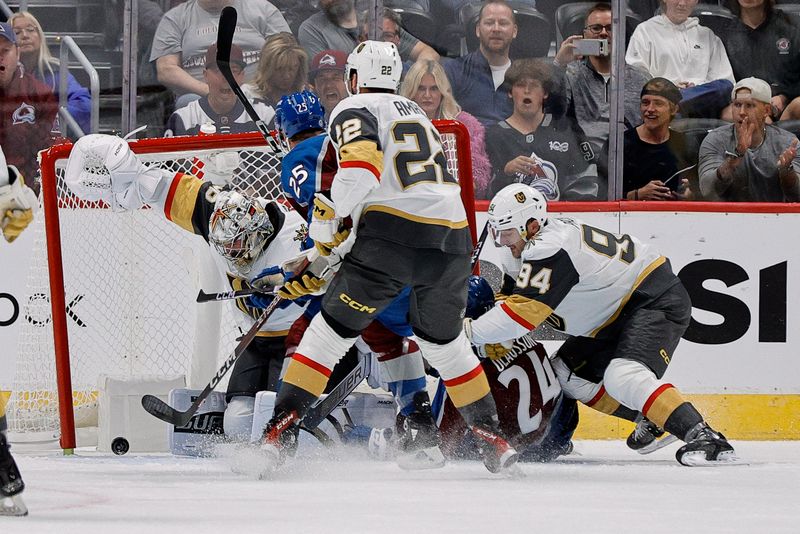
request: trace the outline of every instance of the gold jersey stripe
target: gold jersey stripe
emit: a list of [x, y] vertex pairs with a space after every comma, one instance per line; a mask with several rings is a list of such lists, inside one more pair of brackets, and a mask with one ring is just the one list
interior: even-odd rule
[[393, 215], [408, 220], [424, 224], [443, 226], [453, 229], [461, 229], [467, 227], [469, 223], [465, 220], [456, 222], [445, 219], [431, 218], [421, 216], [408, 213], [392, 207], [381, 205], [370, 205], [364, 209], [362, 213], [366, 213], [370, 211], [374, 211]]
[[197, 196], [200, 189], [204, 182], [194, 176], [181, 174], [173, 179], [165, 206], [165, 214], [168, 219], [182, 228], [190, 232], [194, 232], [192, 221], [192, 216], [195, 208]]
[[328, 381], [328, 376], [309, 366], [294, 358], [291, 358], [282, 382], [291, 384], [304, 390], [318, 397], [323, 393]]
[[287, 328], [286, 330], [274, 331], [260, 331], [255, 335], [258, 337], [269, 337], [267, 338], [286, 336], [288, 335], [289, 331]]
[[519, 295], [512, 295], [504, 300], [501, 305], [513, 320], [520, 324], [519, 317], [528, 324], [522, 324], [527, 328], [532, 328], [538, 326], [548, 318], [553, 312], [552, 308], [541, 302]]
[[666, 262], [666, 257], [660, 256], [644, 269], [637, 278], [629, 291], [621, 301], [614, 314], [601, 325], [591, 332], [588, 337], [594, 337], [603, 329], [614, 322], [618, 317], [625, 306], [630, 299], [633, 293], [644, 280], [657, 268]]
[[465, 382], [460, 383], [455, 385], [447, 386], [447, 392], [455, 407], [460, 408], [477, 401], [481, 399], [490, 393], [489, 383], [485, 373], [483, 372]]
[[344, 167], [353, 166], [352, 163], [363, 163], [368, 165], [378, 172], [376, 176], [379, 180], [383, 170], [383, 153], [374, 141], [364, 140], [359, 140], [347, 144], [342, 147], [339, 152], [340, 166]]

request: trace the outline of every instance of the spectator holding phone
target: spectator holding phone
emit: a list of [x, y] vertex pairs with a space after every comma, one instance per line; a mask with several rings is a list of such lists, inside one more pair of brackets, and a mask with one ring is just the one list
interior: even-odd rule
[[746, 78], [737, 82], [732, 92], [734, 123], [713, 130], [704, 139], [700, 148], [699, 163], [700, 185], [703, 196], [710, 200], [769, 202], [800, 202], [800, 158], [798, 154], [798, 140], [795, 135], [772, 124], [765, 124], [771, 110], [772, 89], [767, 82], [756, 78]]
[[[692, 157], [688, 154], [686, 137], [682, 133], [668, 128], [678, 111], [681, 98], [680, 90], [670, 81], [664, 78], [653, 78], [646, 83], [641, 91], [640, 108], [643, 122], [635, 128], [628, 129], [624, 135], [623, 199], [631, 200], [683, 200], [691, 198], [690, 181], [696, 183], [697, 172], [696, 157]], [[607, 176], [607, 157], [601, 157], [600, 174]], [[601, 155], [608, 154], [608, 142]]]
[[[583, 34], [571, 36], [564, 40], [555, 58], [554, 63], [565, 78], [566, 111], [597, 153], [608, 139], [609, 133], [611, 62], [611, 49], [612, 13], [610, 3], [597, 3], [587, 12]], [[624, 117], [627, 127], [631, 128], [641, 122], [639, 110], [639, 93], [643, 84], [651, 77], [645, 70], [625, 65], [625, 110]], [[576, 42], [584, 39], [600, 39], [608, 41], [608, 55], [581, 55], [576, 49]]]

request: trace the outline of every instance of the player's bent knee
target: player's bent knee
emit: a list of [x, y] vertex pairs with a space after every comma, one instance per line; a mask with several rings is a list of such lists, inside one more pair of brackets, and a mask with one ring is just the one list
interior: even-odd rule
[[417, 341], [423, 356], [433, 367], [437, 369], [443, 378], [448, 379], [460, 376], [470, 372], [479, 364], [477, 358], [473, 353], [469, 341], [463, 333], [451, 341], [443, 344], [435, 343], [423, 338], [418, 337]]
[[322, 313], [314, 317], [304, 335], [297, 349], [295, 357], [299, 354], [320, 364], [331, 371], [335, 365], [345, 354], [355, 342], [358, 334], [347, 337], [336, 331], [327, 318], [326, 314]]
[[551, 363], [562, 389], [566, 396], [579, 401], [585, 404], [589, 404], [597, 395], [601, 388], [602, 384], [591, 382], [575, 375], [568, 367], [561, 358], [555, 356]]
[[223, 420], [223, 428], [225, 435], [233, 439], [245, 441], [250, 439], [254, 410], [255, 398], [248, 396], [236, 396], [231, 399], [226, 408]]
[[612, 397], [624, 405], [632, 409], [641, 410], [648, 398], [663, 382], [657, 379], [653, 371], [640, 362], [623, 358], [615, 358], [609, 364], [604, 373], [604, 384], [607, 391]]

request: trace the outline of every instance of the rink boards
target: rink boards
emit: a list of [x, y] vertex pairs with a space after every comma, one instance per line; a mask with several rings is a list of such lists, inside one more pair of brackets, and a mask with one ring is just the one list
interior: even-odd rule
[[[800, 364], [797, 358], [800, 347], [797, 330], [790, 327], [799, 323], [800, 248], [794, 242], [800, 222], [800, 206], [786, 205], [627, 202], [622, 203], [563, 203], [552, 208], [565, 210], [554, 215], [578, 217], [588, 223], [616, 233], [630, 233], [656, 246], [668, 258], [691, 294], [694, 306], [692, 323], [675, 354], [666, 378], [690, 396], [719, 429], [737, 439], [800, 439], [800, 429], [794, 420], [800, 411]], [[21, 302], [33, 236], [24, 233], [15, 243], [0, 248], [4, 276], [0, 280], [0, 346], [6, 347], [4, 358], [0, 359], [0, 389], [9, 389], [13, 375], [16, 341], [20, 323], [26, 319]], [[585, 413], [580, 430], [582, 437], [602, 438], [627, 433], [629, 427]], [[491, 243], [487, 243], [481, 259], [496, 263], [498, 255]], [[484, 225], [487, 202], [478, 205], [479, 229]], [[548, 341], [548, 350], [556, 350], [558, 341]]]

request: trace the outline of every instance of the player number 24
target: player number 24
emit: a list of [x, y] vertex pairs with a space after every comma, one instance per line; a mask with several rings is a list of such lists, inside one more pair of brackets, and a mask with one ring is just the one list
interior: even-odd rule
[[[520, 430], [524, 434], [536, 431], [541, 424], [542, 418], [541, 409], [532, 416], [530, 415], [531, 387], [529, 376], [521, 366], [514, 365], [501, 372], [498, 376], [498, 381], [508, 389], [512, 381], [517, 381], [519, 390], [519, 403], [517, 407], [517, 418]], [[546, 405], [549, 401], [555, 398], [561, 390], [549, 361], [542, 362], [537, 354], [528, 351], [527, 355], [533, 365], [542, 399], [542, 406]]]

